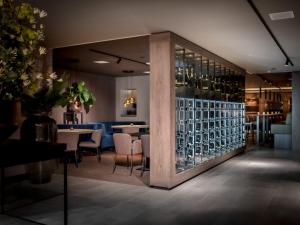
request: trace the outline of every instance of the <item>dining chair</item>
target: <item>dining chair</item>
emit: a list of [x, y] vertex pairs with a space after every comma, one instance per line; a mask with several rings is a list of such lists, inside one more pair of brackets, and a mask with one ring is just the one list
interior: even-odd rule
[[[115, 171], [117, 166], [125, 166], [129, 167], [129, 163], [130, 165], [130, 175], [132, 175], [134, 160], [140, 163], [141, 165], [141, 159], [143, 158], [138, 156], [142, 156], [141, 140], [136, 140], [132, 142], [132, 138], [129, 134], [123, 133], [114, 133], [113, 136], [113, 141], [114, 139], [116, 153], [114, 159], [114, 163], [113, 174]], [[140, 160], [136, 160], [136, 158], [140, 158]]]
[[101, 154], [100, 150], [101, 138], [102, 130], [100, 129], [96, 129], [98, 130], [94, 130], [91, 137], [91, 141], [84, 141], [79, 143], [79, 148], [85, 148], [92, 149], [96, 149], [97, 159], [99, 163], [101, 160]]
[[57, 135], [57, 143], [64, 143], [67, 145], [66, 148], [65, 152], [70, 152], [70, 153], [74, 152], [75, 161], [75, 165], [78, 169], [78, 157], [77, 152], [78, 148], [79, 134], [74, 133], [62, 132], [58, 132]]
[[133, 142], [135, 140], [137, 140], [140, 138], [138, 137], [139, 133], [139, 128], [135, 127], [124, 127], [126, 128], [122, 128], [122, 132], [128, 134], [130, 134], [132, 138]]
[[148, 134], [144, 134], [146, 135], [141, 135], [142, 152], [142, 162], [141, 175], [142, 177], [145, 170], [147, 161], [147, 158], [150, 158], [150, 135]]

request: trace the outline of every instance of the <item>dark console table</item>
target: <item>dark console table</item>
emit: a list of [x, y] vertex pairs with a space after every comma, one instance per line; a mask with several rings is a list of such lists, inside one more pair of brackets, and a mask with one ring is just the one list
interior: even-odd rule
[[[0, 201], [1, 205], [1, 213], [9, 216], [13, 216], [5, 212], [4, 202], [5, 192], [4, 194], [5, 180], [5, 168], [8, 167], [26, 164], [36, 162], [48, 160], [53, 159], [63, 158], [64, 164], [64, 225], [68, 225], [68, 194], [67, 171], [67, 162], [65, 158], [65, 154], [66, 144], [55, 144], [44, 142], [40, 142], [30, 143], [19, 140], [8, 140], [10, 141], [0, 142], [0, 158], [1, 180], [1, 187], [0, 185], [1, 197]], [[16, 217], [20, 219], [38, 224], [42, 224], [41, 223], [28, 219]]]
[[82, 125], [83, 123], [83, 112], [64, 112], [63, 115], [63, 123], [65, 124], [69, 124], [70, 121], [73, 124], [78, 124], [79, 122], [77, 115], [80, 114], [80, 118], [81, 116], [80, 121]]

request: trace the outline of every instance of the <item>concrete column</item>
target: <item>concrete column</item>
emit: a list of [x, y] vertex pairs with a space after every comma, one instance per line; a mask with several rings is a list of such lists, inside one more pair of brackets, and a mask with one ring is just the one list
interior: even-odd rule
[[292, 147], [293, 151], [298, 151], [300, 154], [300, 72], [294, 72], [292, 76], [292, 122]]

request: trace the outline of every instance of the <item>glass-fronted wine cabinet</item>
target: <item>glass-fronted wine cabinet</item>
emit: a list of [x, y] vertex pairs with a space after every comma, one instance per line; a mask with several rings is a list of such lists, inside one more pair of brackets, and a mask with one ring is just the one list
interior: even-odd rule
[[225, 66], [218, 62], [184, 48], [180, 46], [176, 45], [175, 50], [175, 65], [176, 105], [176, 172], [178, 173], [215, 158], [220, 157], [225, 154], [245, 146], [245, 118], [244, 91], [245, 79], [244, 75], [241, 71]]

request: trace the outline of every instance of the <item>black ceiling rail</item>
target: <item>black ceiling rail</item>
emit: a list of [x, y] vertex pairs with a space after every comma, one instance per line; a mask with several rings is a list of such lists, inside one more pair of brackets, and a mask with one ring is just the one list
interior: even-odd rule
[[106, 55], [117, 58], [117, 62], [118, 64], [120, 63], [122, 59], [130, 61], [141, 64], [149, 66], [147, 63], [139, 61], [125, 57], [121, 56], [119, 56], [109, 53], [94, 49], [88, 49], [92, 52], [98, 53], [101, 54]]
[[286, 58], [286, 63], [290, 63], [293, 67], [294, 65], [293, 63], [277, 39], [264, 19], [255, 5], [252, 0], [247, 0], [253, 10], [256, 14], [267, 30], [279, 48], [283, 54]]

